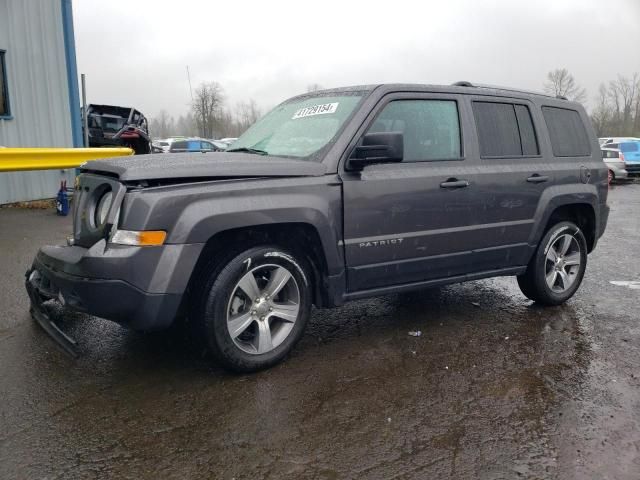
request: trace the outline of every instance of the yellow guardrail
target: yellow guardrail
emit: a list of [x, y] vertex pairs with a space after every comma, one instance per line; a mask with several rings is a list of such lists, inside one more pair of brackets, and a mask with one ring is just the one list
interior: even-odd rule
[[75, 168], [88, 161], [116, 157], [132, 155], [134, 150], [127, 148], [0, 148], [0, 172]]

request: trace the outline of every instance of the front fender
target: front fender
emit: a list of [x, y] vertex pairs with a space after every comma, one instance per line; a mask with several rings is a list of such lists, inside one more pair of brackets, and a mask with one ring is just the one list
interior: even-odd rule
[[166, 243], [176, 244], [195, 243], [206, 243], [212, 236], [228, 230], [263, 225], [290, 223], [302, 223], [311, 225], [317, 231], [322, 244], [330, 275], [339, 273], [344, 266], [342, 251], [339, 247], [339, 240], [342, 236], [341, 186], [336, 176], [269, 179], [245, 179], [241, 181], [211, 182], [140, 190], [127, 196], [121, 228], [135, 230], [152, 230], [159, 229], [168, 231]]

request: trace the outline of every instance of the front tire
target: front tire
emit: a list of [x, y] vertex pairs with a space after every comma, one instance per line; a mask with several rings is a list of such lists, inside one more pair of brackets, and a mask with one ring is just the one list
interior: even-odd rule
[[566, 221], [556, 224], [548, 230], [540, 242], [524, 274], [517, 277], [519, 287], [525, 296], [538, 303], [551, 306], [562, 304], [574, 295], [580, 285], [583, 278], [587, 262], [587, 245], [584, 235], [578, 226], [571, 222]]
[[237, 255], [221, 268], [212, 268], [202, 289], [196, 321], [203, 328], [207, 345], [215, 357], [228, 369], [239, 372], [251, 372], [270, 367], [283, 360], [302, 336], [309, 317], [312, 302], [309, 269], [305, 261], [278, 247], [261, 246], [249, 249]]

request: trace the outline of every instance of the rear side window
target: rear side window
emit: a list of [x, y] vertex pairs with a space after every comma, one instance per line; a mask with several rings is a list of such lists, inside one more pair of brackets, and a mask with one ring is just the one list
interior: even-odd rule
[[492, 102], [473, 102], [473, 111], [479, 138], [481, 157], [512, 157], [538, 155], [539, 151], [536, 135], [530, 112], [527, 106]]
[[591, 151], [589, 139], [583, 123], [577, 111], [562, 108], [552, 107], [542, 107], [543, 114], [548, 130], [553, 152], [556, 157], [563, 157], [586, 156], [590, 155]]
[[635, 142], [628, 142], [624, 143], [621, 143], [619, 147], [622, 152], [637, 152], [639, 149], [639, 143]]
[[173, 142], [172, 146], [170, 147], [173, 149], [186, 149], [187, 147], [187, 142], [181, 141], [177, 142]]

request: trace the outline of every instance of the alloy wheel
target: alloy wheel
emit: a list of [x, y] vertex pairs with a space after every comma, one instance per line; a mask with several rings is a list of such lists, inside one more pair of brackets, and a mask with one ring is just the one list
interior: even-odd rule
[[545, 261], [545, 275], [547, 284], [552, 291], [556, 293], [562, 293], [568, 290], [576, 280], [581, 264], [581, 254], [579, 242], [572, 234], [563, 234], [553, 241], [548, 250]]
[[298, 317], [300, 309], [300, 290], [294, 277], [288, 269], [280, 265], [274, 264], [257, 266], [243, 275], [234, 288], [227, 307], [227, 326], [229, 334], [237, 347], [249, 354], [264, 354], [274, 350], [286, 339], [291, 332]]

